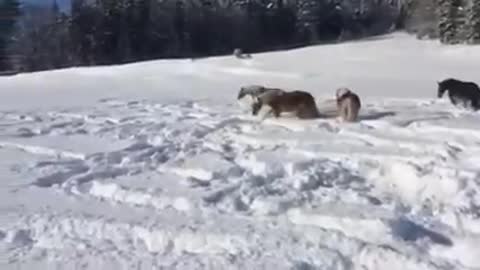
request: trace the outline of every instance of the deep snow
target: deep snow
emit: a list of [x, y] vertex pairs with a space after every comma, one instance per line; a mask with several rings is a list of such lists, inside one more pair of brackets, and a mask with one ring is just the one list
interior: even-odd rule
[[[445, 99], [436, 99], [436, 81], [449, 77], [476, 81], [480, 67], [480, 48], [472, 46], [442, 46], [433, 41], [419, 41], [400, 32], [385, 37], [336, 45], [318, 46], [282, 52], [255, 54], [250, 61], [224, 57], [194, 60], [165, 60], [110, 67], [76, 68], [0, 78], [0, 269], [373, 269], [480, 269], [480, 114], [454, 107]], [[302, 89], [314, 93], [319, 110], [332, 117], [313, 120], [298, 120], [288, 117], [260, 122], [236, 99], [240, 86], [258, 84], [289, 89]], [[359, 123], [338, 123], [332, 115], [335, 88], [348, 86], [361, 96], [363, 106]]]

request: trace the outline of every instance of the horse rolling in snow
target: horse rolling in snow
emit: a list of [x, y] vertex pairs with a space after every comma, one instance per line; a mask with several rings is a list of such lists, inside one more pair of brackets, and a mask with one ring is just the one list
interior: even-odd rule
[[361, 108], [361, 103], [360, 99], [357, 94], [356, 94], [347, 88], [339, 88], [336, 92], [337, 111], [338, 115], [342, 121], [353, 122], [357, 120], [360, 108]]
[[296, 90], [298, 91], [284, 92], [267, 92], [261, 95], [256, 98], [256, 102], [252, 106], [254, 115], [256, 115], [262, 106], [266, 105], [270, 107], [269, 111], [266, 113], [262, 119], [262, 121], [272, 112], [277, 119], [282, 112], [293, 112], [295, 116], [301, 119], [307, 119], [318, 118], [320, 114], [317, 108], [316, 103], [314, 97], [310, 93], [302, 91]]
[[267, 88], [263, 86], [257, 85], [250, 85], [242, 87], [241, 88], [237, 97], [237, 100], [243, 99], [244, 97], [249, 96], [253, 99], [253, 103], [251, 104], [252, 114], [257, 115], [263, 104], [258, 102], [264, 100], [270, 100], [272, 96], [277, 95], [284, 93], [284, 91], [280, 89], [272, 88]]
[[243, 98], [248, 95], [252, 97], [257, 96], [263, 93], [268, 89], [263, 86], [259, 85], [247, 85], [249, 86], [245, 86], [241, 87], [237, 97], [237, 100], [239, 100]]
[[441, 99], [445, 92], [448, 91], [448, 95], [451, 102], [455, 106], [461, 103], [466, 109], [469, 105], [475, 110], [480, 110], [480, 89], [478, 85], [473, 82], [469, 82], [457, 80], [458, 79], [449, 78], [437, 83], [438, 85], [438, 90], [437, 97]]

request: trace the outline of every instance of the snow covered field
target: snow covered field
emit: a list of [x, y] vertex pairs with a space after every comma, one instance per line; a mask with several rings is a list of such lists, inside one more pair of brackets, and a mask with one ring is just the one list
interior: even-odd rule
[[[380, 269], [480, 269], [480, 114], [453, 107], [446, 99], [436, 99], [436, 81], [451, 77], [480, 82], [480, 47], [442, 46], [433, 41], [420, 41], [401, 33], [372, 40], [253, 55], [251, 61], [225, 57], [194, 60], [154, 61], [114, 67], [77, 68], [0, 78], [0, 269]], [[332, 116], [334, 89], [349, 86], [361, 96], [363, 104], [360, 123], [339, 123], [331, 117], [314, 120], [298, 120], [287, 117], [260, 122], [235, 100], [240, 87], [249, 83], [289, 89], [302, 89], [314, 94], [320, 111]]]

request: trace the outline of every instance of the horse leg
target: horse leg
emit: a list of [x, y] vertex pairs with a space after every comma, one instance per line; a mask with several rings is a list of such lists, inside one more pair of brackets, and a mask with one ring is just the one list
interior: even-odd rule
[[302, 105], [297, 108], [296, 115], [299, 119], [311, 119], [316, 117], [316, 108], [313, 109], [311, 108], [307, 105]]
[[276, 105], [271, 105], [271, 113], [272, 111], [276, 119], [277, 118], [279, 117], [281, 112], [280, 108]]
[[452, 104], [456, 106], [456, 104], [457, 106], [459, 102], [457, 97], [452, 95], [449, 95], [449, 98]]
[[298, 107], [295, 113], [295, 114], [299, 119], [303, 119], [306, 118], [306, 113], [303, 107]]
[[475, 111], [480, 109], [479, 102], [480, 99], [478, 98], [474, 98], [473, 100], [472, 98], [471, 105], [473, 110], [475, 110]]
[[252, 115], [256, 116], [261, 109], [263, 105], [261, 101], [259, 101], [252, 104]]
[[272, 113], [273, 109], [273, 108], [270, 107], [268, 110], [263, 116], [260, 121], [260, 123], [264, 121], [267, 117], [268, 115]]

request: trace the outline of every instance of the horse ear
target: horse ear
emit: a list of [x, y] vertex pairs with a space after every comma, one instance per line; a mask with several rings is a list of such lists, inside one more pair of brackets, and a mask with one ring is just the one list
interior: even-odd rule
[[237, 99], [239, 99], [243, 98], [244, 95], [245, 97], [245, 92], [244, 94], [245, 91], [243, 87], [242, 86], [238, 94]]

